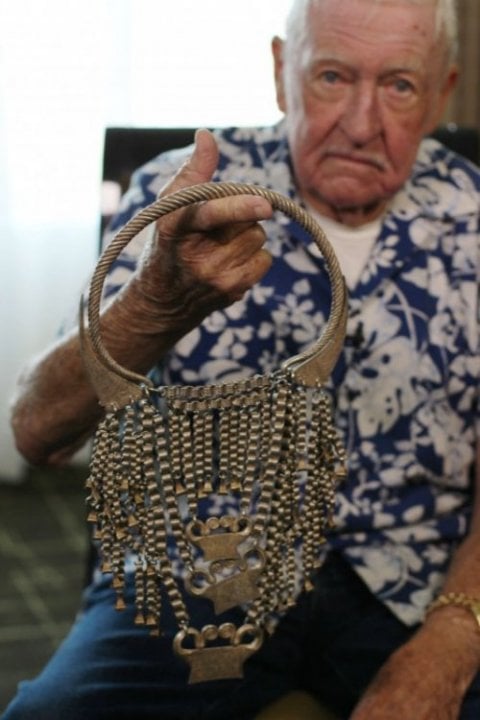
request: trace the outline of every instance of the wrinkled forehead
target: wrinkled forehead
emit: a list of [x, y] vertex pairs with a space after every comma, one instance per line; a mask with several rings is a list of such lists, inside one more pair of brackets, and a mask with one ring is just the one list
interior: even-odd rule
[[369, 22], [371, 18], [380, 14], [386, 17], [391, 16], [418, 16], [420, 22], [427, 22], [429, 33], [433, 33], [436, 40], [441, 38], [446, 41], [444, 24], [454, 35], [456, 25], [455, 21], [454, 0], [293, 0], [286, 27], [287, 42], [298, 46], [305, 43], [313, 27], [320, 22], [328, 22], [333, 13], [341, 20], [347, 21], [353, 15], [358, 16], [363, 20], [364, 24]]
[[364, 57], [376, 57], [380, 61], [391, 57], [402, 64], [422, 66], [433, 63], [443, 56], [442, 46], [436, 38], [436, 0], [311, 0], [304, 4], [305, 15], [302, 32], [297, 37], [295, 48], [295, 64], [305, 67], [316, 57], [323, 55], [350, 57], [353, 62]]

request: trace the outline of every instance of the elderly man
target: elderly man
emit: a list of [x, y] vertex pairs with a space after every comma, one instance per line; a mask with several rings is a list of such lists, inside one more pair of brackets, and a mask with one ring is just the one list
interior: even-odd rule
[[[336, 419], [347, 449], [349, 474], [338, 490], [335, 528], [330, 534], [314, 591], [302, 594], [268, 641], [246, 664], [244, 679], [185, 685], [186, 671], [172, 654], [171, 637], [153, 638], [132, 623], [132, 612], [115, 613], [108, 580], [97, 578], [87, 594], [84, 614], [41, 676], [23, 687], [5, 714], [5, 720], [25, 718], [250, 718], [283, 693], [301, 688], [316, 696], [340, 717], [355, 720], [471, 720], [480, 718], [480, 573], [480, 518], [474, 502], [474, 473], [478, 426], [478, 387], [480, 372], [478, 309], [480, 175], [478, 169], [426, 137], [438, 122], [455, 80], [455, 14], [452, 0], [296, 0], [289, 17], [285, 42], [273, 39], [277, 98], [285, 119], [274, 128], [198, 131], [194, 148], [158, 158], [139, 172], [111, 231], [156, 197], [209, 179], [259, 182], [299, 201], [321, 222], [336, 250], [350, 290], [347, 341], [332, 377]], [[113, 299], [103, 314], [103, 333], [110, 352], [122, 365], [150, 374], [156, 383], [196, 384], [224, 381], [271, 370], [316, 339], [326, 319], [329, 294], [320, 254], [292, 224], [274, 220], [269, 204], [261, 198], [242, 196], [210, 201], [158, 221], [155, 234], [132, 246], [112, 271], [107, 289]], [[12, 415], [19, 449], [33, 462], [61, 463], [91, 432], [101, 413], [80, 359], [76, 333], [58, 343], [23, 373]]]

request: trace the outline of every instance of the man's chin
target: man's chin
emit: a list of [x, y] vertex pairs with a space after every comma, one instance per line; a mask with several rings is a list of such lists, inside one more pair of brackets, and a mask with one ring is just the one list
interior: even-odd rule
[[310, 203], [319, 213], [326, 216], [348, 225], [357, 225], [372, 221], [376, 219], [382, 215], [388, 203], [388, 199], [382, 196], [364, 193], [360, 194], [353, 198], [351, 193], [347, 197], [344, 193], [319, 195], [317, 192], [315, 195], [310, 194]]
[[372, 178], [366, 177], [364, 179], [349, 177], [344, 180], [340, 178], [333, 180], [328, 186], [324, 188], [325, 192], [320, 194], [330, 203], [340, 208], [349, 208], [373, 205], [383, 201], [385, 197], [384, 188]]

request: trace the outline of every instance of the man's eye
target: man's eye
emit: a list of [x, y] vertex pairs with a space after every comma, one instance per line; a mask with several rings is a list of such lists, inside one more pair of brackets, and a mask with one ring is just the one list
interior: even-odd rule
[[334, 84], [339, 81], [340, 77], [338, 73], [338, 72], [331, 70], [327, 70], [321, 73], [321, 79], [328, 84]]
[[401, 94], [407, 94], [413, 92], [413, 87], [412, 83], [405, 79], [399, 78], [394, 81], [393, 86], [396, 91]]

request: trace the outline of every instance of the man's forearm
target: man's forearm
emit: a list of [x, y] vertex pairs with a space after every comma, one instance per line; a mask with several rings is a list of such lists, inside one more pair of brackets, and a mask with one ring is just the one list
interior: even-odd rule
[[[17, 446], [26, 459], [33, 464], [62, 464], [87, 440], [102, 415], [102, 411], [88, 377], [81, 355], [78, 333], [73, 332], [49, 348], [46, 352], [26, 367], [20, 376], [12, 407], [12, 426]], [[145, 373], [174, 343], [186, 330], [178, 323], [175, 329], [165, 328], [163, 332], [151, 333], [135, 324], [134, 315], [127, 311], [128, 304], [121, 301], [112, 305], [102, 318], [102, 338], [107, 349], [120, 364], [138, 372]]]
[[77, 336], [71, 336], [60, 341], [47, 350], [45, 354], [33, 360], [23, 371], [19, 379], [12, 407], [12, 427], [18, 449], [31, 464], [55, 463], [64, 455], [72, 454], [82, 443], [102, 414], [94, 392], [87, 378], [80, 355]]

